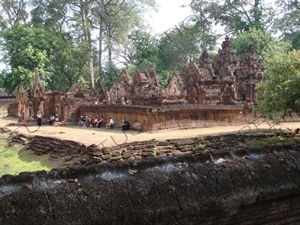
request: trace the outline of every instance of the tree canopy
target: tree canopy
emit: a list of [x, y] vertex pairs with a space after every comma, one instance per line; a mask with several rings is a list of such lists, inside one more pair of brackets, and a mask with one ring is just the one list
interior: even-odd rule
[[277, 116], [284, 118], [288, 116], [292, 115], [292, 113], [300, 114], [300, 94], [299, 90], [300, 86], [300, 50], [296, 51], [291, 51], [286, 54], [279, 54], [275, 55], [268, 60], [268, 65], [265, 76], [267, 81], [266, 83], [262, 84], [258, 87], [259, 94], [258, 105], [256, 108], [256, 112], [260, 114], [269, 118], [273, 118]]

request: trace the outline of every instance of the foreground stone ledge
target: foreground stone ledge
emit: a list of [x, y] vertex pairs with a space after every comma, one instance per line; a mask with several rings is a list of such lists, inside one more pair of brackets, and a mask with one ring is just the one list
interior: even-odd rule
[[[133, 160], [81, 167], [71, 167], [59, 169], [54, 169], [49, 172], [41, 171], [33, 173], [22, 173], [17, 176], [5, 175], [0, 180], [0, 223], [4, 225], [55, 224], [147, 224], [299, 224], [300, 218], [300, 177], [299, 170], [300, 146], [281, 145], [276, 151], [270, 151], [257, 157], [241, 157], [237, 155], [233, 157], [215, 159], [214, 161], [203, 161], [202, 157], [189, 154], [172, 157], [164, 157], [148, 158], [141, 160]], [[261, 146], [256, 150], [261, 151]], [[239, 149], [241, 156], [243, 151]]]

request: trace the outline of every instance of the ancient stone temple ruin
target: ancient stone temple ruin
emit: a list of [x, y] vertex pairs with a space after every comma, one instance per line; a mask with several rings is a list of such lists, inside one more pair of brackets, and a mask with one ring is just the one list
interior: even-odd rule
[[228, 37], [225, 40], [222, 44], [222, 49], [220, 49], [214, 63], [206, 49], [203, 53], [198, 64], [194, 62], [184, 65], [180, 74], [174, 73], [165, 88], [160, 89], [158, 85], [158, 79], [154, 70], [142, 72], [137, 71], [132, 78], [126, 71], [122, 71], [119, 82], [113, 85], [109, 92], [111, 104], [126, 105], [157, 106], [169, 104], [179, 104], [183, 103], [194, 104], [206, 104], [215, 105], [219, 104], [228, 105], [241, 104], [246, 102], [250, 104], [256, 103], [255, 88], [255, 84], [259, 83], [263, 81], [263, 70], [254, 49], [253, 45], [250, 45], [244, 63], [240, 66], [240, 59], [236, 56], [236, 51], [233, 47]]
[[208, 52], [204, 50], [198, 62], [191, 62], [183, 66], [181, 73], [173, 73], [165, 87], [159, 87], [158, 78], [154, 70], [140, 72], [136, 71], [134, 75], [130, 76], [127, 71], [123, 70], [117, 83], [113, 84], [109, 90], [104, 90], [100, 81], [98, 81], [96, 90], [82, 90], [76, 83], [66, 92], [56, 92], [46, 91], [39, 78], [36, 70], [36, 82], [29, 92], [20, 84], [15, 93], [18, 104], [9, 108], [9, 114], [18, 115], [19, 110], [23, 112], [22, 117], [24, 121], [33, 118], [39, 109], [45, 118], [49, 117], [51, 113], [57, 113], [62, 121], [77, 121], [80, 115], [113, 117], [119, 125], [124, 117], [130, 120], [135, 129], [162, 129], [172, 127], [195, 126], [201, 126], [248, 123], [252, 107], [256, 102], [256, 84], [262, 82], [264, 71], [252, 45], [249, 46], [247, 54], [242, 63], [236, 54], [236, 50], [227, 36], [213, 61]]

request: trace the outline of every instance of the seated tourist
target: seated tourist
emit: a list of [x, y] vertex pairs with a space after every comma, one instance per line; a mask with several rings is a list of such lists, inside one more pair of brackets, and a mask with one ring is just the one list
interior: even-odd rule
[[54, 114], [51, 114], [49, 121], [49, 125], [52, 125], [55, 120], [55, 118]]
[[55, 122], [59, 122], [59, 118], [58, 114], [55, 114]]
[[104, 123], [105, 125], [105, 120], [103, 116], [101, 116], [98, 122], [97, 127], [98, 128], [100, 128]]
[[111, 129], [114, 124], [114, 122], [112, 118], [109, 118], [109, 121], [106, 125], [106, 129]]
[[84, 128], [88, 128], [89, 126], [89, 117], [87, 116], [86, 115], [84, 125], [83, 126]]
[[99, 122], [97, 117], [94, 117], [93, 122], [93, 127], [97, 127], [98, 123]]
[[78, 123], [79, 126], [83, 127], [85, 123], [85, 119], [84, 118], [82, 114]]
[[128, 120], [127, 121], [125, 117], [123, 120], [122, 130], [129, 130], [130, 126], [130, 124]]
[[94, 119], [94, 118], [90, 116], [89, 119], [89, 127], [93, 127]]

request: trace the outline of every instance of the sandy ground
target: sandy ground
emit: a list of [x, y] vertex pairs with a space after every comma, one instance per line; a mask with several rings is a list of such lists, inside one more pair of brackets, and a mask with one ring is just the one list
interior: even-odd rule
[[[51, 126], [45, 125], [40, 127], [36, 126], [31, 126], [27, 127], [21, 126], [8, 126], [9, 129], [13, 131], [17, 131], [24, 134], [37, 135], [59, 138], [60, 139], [72, 140], [78, 142], [88, 145], [94, 144], [103, 147], [108, 147], [123, 144], [121, 143], [155, 139], [158, 140], [162, 140], [180, 138], [187, 138], [199, 136], [203, 136], [227, 133], [239, 133], [260, 132], [261, 130], [272, 129], [278, 129], [295, 131], [294, 130], [300, 127], [300, 122], [289, 122], [277, 124], [268, 122], [258, 122], [253, 124], [237, 126], [219, 126], [203, 128], [179, 129], [173, 129], [153, 131], [146, 131], [140, 132], [131, 130], [124, 132], [118, 129], [107, 130], [103, 128], [84, 128], [73, 126], [65, 127], [67, 126]], [[10, 122], [12, 122], [12, 118], [0, 118], [0, 126], [5, 126]]]

